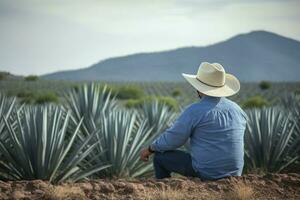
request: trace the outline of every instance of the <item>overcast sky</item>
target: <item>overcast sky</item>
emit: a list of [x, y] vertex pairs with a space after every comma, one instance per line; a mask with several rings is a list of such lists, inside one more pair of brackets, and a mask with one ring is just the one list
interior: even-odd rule
[[164, 50], [186, 46], [200, 46], [212, 44], [226, 39], [237, 34], [257, 30], [266, 30], [300, 40], [300, 1], [284, 0], [267, 0], [263, 1], [253, 0], [249, 1], [243, 0], [238, 1], [210, 0], [0, 0], [0, 71], [9, 71], [15, 74], [42, 74], [56, 71], [86, 67], [106, 58], [140, 52], [148, 52]]

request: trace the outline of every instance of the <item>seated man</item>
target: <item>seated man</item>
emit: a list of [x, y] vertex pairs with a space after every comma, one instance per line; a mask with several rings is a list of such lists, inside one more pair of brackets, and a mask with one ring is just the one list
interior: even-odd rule
[[[142, 150], [140, 156], [142, 161], [148, 161], [149, 156], [154, 153], [153, 160], [156, 178], [160, 179], [170, 177], [172, 172], [178, 173], [185, 176], [195, 177], [199, 177], [203, 180], [214, 180], [230, 176], [240, 176], [242, 172], [244, 163], [244, 140], [243, 140], [247, 117], [244, 111], [235, 103], [225, 97], [233, 95], [239, 91], [240, 87], [239, 80], [232, 75], [226, 73], [221, 64], [215, 63], [212, 64], [205, 62], [200, 65], [197, 75], [182, 74], [187, 81], [196, 89], [201, 101], [195, 103], [189, 106], [179, 117], [172, 126], [162, 134], [147, 148]], [[190, 138], [190, 154], [176, 149], [186, 143]]]

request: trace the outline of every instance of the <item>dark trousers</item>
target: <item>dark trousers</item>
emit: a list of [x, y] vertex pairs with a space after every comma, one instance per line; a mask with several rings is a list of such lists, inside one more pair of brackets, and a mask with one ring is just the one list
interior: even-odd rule
[[189, 177], [199, 177], [196, 171], [195, 172], [192, 166], [192, 162], [191, 155], [185, 152], [177, 150], [172, 150], [174, 151], [167, 151], [162, 153], [158, 152], [155, 152], [153, 160], [153, 162], [155, 173], [156, 178], [159, 179], [170, 177], [171, 177], [171, 172], [173, 172]]

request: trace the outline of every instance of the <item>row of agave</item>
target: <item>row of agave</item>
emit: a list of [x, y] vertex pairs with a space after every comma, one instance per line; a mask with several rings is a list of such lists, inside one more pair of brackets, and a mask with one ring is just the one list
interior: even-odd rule
[[139, 153], [142, 147], [147, 145], [173, 121], [176, 115], [170, 108], [158, 102], [150, 104], [146, 103], [138, 110], [128, 110], [120, 106], [115, 99], [106, 88], [95, 84], [89, 84], [65, 93], [65, 103], [61, 106], [54, 105], [28, 106], [18, 105], [14, 99], [0, 95], [0, 179], [5, 180], [37, 179], [48, 180], [54, 183], [65, 181], [75, 181], [89, 177], [133, 177], [146, 176], [152, 173], [152, 164], [139, 161]]
[[[146, 103], [137, 110], [129, 110], [122, 107], [115, 99], [106, 88], [95, 84], [89, 84], [65, 93], [65, 103], [61, 106], [50, 105], [38, 106], [27, 106], [17, 105], [16, 100], [0, 95], [0, 179], [5, 180], [36, 179], [48, 180], [54, 183], [65, 181], [75, 181], [86, 178], [111, 177], [145, 177], [151, 175], [153, 171], [151, 163], [146, 163], [139, 161], [139, 152], [142, 147], [147, 145], [170, 125], [175, 118], [177, 114], [166, 106], [157, 102]], [[300, 128], [299, 119], [300, 105], [298, 96], [293, 96], [282, 101], [282, 107], [278, 107], [248, 110], [248, 121], [245, 136], [245, 159], [247, 172], [259, 169], [265, 171], [278, 172], [299, 161], [300, 145]]]

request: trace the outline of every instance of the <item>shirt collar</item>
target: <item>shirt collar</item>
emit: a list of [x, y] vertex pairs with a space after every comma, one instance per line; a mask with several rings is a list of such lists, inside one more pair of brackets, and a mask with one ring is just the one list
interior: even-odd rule
[[216, 102], [220, 101], [222, 97], [215, 97], [209, 96], [205, 96], [203, 97], [202, 97], [200, 101], [203, 102]]

